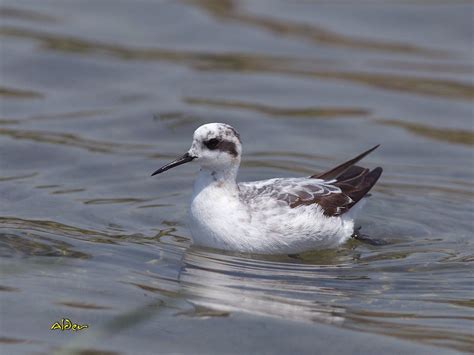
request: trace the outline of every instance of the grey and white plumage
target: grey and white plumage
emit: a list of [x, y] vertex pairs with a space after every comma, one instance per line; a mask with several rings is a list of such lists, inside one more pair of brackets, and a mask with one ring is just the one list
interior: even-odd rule
[[374, 185], [382, 173], [382, 169], [378, 167], [372, 170], [355, 165], [360, 160], [374, 150], [377, 146], [342, 164], [326, 172], [307, 177], [291, 178], [280, 178], [258, 181], [236, 183], [236, 177], [241, 158], [242, 148], [239, 134], [233, 127], [222, 123], [211, 123], [199, 127], [194, 134], [190, 150], [180, 158], [158, 169], [153, 175], [158, 174], [183, 163], [194, 161], [200, 163], [201, 169], [195, 182], [192, 200], [189, 211], [191, 235], [195, 244], [214, 248], [244, 252], [268, 254], [296, 253], [309, 250], [334, 247], [346, 241], [354, 233], [354, 220], [357, 210], [363, 205], [360, 201]]

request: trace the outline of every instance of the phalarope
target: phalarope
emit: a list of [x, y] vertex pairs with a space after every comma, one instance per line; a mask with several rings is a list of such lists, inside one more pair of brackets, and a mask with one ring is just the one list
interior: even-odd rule
[[242, 147], [239, 135], [235, 129], [229, 125], [221, 123], [211, 123], [200, 126], [194, 133], [191, 148], [181, 157], [165, 165], [154, 172], [152, 176], [182, 164], [193, 161], [198, 163], [201, 168], [195, 183], [189, 213], [191, 222], [190, 228], [194, 244], [214, 248], [234, 251], [265, 254], [293, 254], [310, 250], [334, 247], [348, 240], [354, 234], [354, 220], [357, 211], [362, 204], [360, 201], [376, 183], [382, 172], [382, 168], [378, 167], [372, 170], [354, 165], [360, 160], [378, 147], [378, 145], [352, 159], [325, 172], [307, 177], [291, 178], [277, 178], [259, 181], [236, 183], [236, 177], [241, 159]]

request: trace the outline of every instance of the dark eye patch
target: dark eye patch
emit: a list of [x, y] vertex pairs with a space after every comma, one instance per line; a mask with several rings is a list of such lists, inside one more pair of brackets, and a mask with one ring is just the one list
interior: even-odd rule
[[226, 152], [235, 157], [239, 156], [238, 155], [237, 149], [235, 144], [234, 143], [229, 141], [216, 138], [214, 138], [203, 142], [204, 145], [210, 150], [218, 150], [224, 152]]
[[220, 140], [215, 138], [213, 138], [209, 140], [203, 142], [206, 147], [211, 150], [213, 150], [217, 148], [220, 142]]

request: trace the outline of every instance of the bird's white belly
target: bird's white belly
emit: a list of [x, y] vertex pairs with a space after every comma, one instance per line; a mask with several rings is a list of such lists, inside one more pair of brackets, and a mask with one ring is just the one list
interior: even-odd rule
[[260, 209], [256, 206], [248, 206], [243, 204], [238, 197], [231, 194], [221, 192], [219, 187], [207, 187], [194, 196], [189, 210], [190, 218], [190, 228], [194, 244], [214, 248], [251, 253], [272, 254], [296, 253], [316, 249], [334, 247], [344, 242], [353, 234], [353, 219], [341, 217], [324, 217], [316, 206], [303, 206], [295, 208], [283, 207], [276, 204]]

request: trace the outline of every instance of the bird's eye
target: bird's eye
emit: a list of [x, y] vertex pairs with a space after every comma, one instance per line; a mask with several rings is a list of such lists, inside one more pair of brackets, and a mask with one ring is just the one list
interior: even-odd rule
[[204, 142], [204, 144], [208, 149], [212, 150], [216, 149], [221, 140], [214, 138]]

